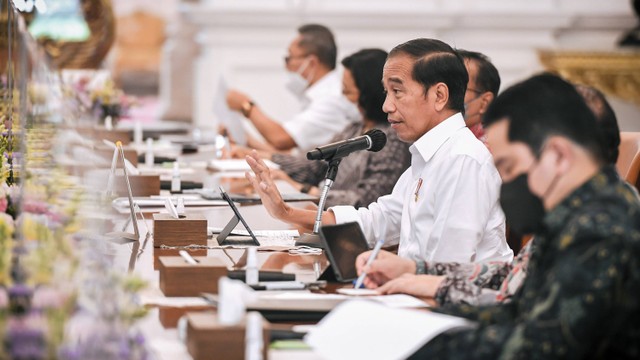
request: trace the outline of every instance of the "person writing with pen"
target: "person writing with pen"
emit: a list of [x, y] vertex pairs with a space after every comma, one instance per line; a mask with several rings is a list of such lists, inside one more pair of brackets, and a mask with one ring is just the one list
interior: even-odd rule
[[[477, 327], [438, 335], [416, 352], [411, 359], [466, 359], [529, 358], [559, 359], [576, 358], [637, 358], [640, 353], [640, 305], [637, 300], [640, 293], [640, 204], [637, 192], [621, 179], [612, 165], [607, 163], [607, 152], [593, 114], [572, 85], [554, 75], [541, 74], [515, 85], [501, 94], [488, 109], [484, 122], [488, 141], [504, 183], [501, 193], [501, 202], [509, 222], [535, 235], [535, 249], [530, 255], [527, 276], [508, 302], [485, 306], [449, 305], [433, 310], [477, 321]], [[381, 253], [369, 268], [367, 279], [375, 282], [394, 276], [388, 273], [381, 277], [379, 263], [385, 262], [390, 270], [389, 255]], [[360, 261], [363, 270], [366, 254]]]
[[[322, 220], [323, 225], [358, 221], [371, 247], [380, 237], [385, 239], [385, 245], [399, 245], [398, 255], [411, 260], [472, 262], [481, 261], [511, 261], [513, 253], [506, 243], [504, 216], [498, 204], [498, 197], [501, 181], [488, 150], [465, 125], [462, 113], [468, 77], [463, 61], [454, 49], [439, 40], [429, 39], [416, 39], [396, 46], [389, 54], [383, 69], [383, 83], [386, 96], [383, 109], [387, 114], [388, 121], [400, 140], [410, 143], [411, 165], [402, 175], [391, 192], [365, 207], [333, 206], [323, 213]], [[257, 154], [253, 153], [245, 158], [254, 172], [246, 174], [271, 216], [286, 222], [309, 228], [313, 227], [317, 211], [294, 208], [283, 202], [267, 167]]]

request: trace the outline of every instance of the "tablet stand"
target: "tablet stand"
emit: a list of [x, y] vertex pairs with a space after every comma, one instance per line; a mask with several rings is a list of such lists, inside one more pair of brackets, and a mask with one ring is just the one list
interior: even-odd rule
[[334, 271], [332, 267], [332, 265], [329, 265], [318, 278], [318, 280], [323, 280], [331, 283], [335, 283], [340, 282], [337, 278]]
[[125, 181], [126, 184], [130, 210], [130, 219], [133, 225], [134, 233], [130, 233], [123, 231], [110, 232], [105, 235], [114, 239], [114, 241], [120, 243], [126, 243], [139, 241], [140, 236], [137, 221], [136, 213], [133, 200], [131, 187], [125, 162], [124, 152], [121, 143], [117, 142], [113, 157], [110, 175], [108, 179], [107, 190], [107, 196], [111, 193], [113, 185], [113, 180], [115, 176], [115, 172], [118, 154], [118, 152], [122, 161]]
[[342, 159], [341, 157], [337, 159], [331, 159], [327, 160], [329, 164], [323, 188], [319, 201], [316, 219], [314, 224], [313, 233], [306, 233], [301, 235], [295, 243], [296, 246], [306, 246], [320, 248], [324, 248], [320, 238], [319, 231], [322, 224], [322, 214], [324, 210], [324, 207], [328, 193], [337, 175], [338, 167]]
[[232, 217], [228, 223], [219, 234], [216, 239], [220, 246], [229, 245], [233, 244], [236, 245], [240, 243], [244, 243], [257, 246], [261, 246], [259, 242], [251, 230], [247, 226], [243, 221], [243, 225], [249, 234], [252, 240], [240, 241], [227, 239], [230, 234], [240, 221], [237, 215], [234, 213]]

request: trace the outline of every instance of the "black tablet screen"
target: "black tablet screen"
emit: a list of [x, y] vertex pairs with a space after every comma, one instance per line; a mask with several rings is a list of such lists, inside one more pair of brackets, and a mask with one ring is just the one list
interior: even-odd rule
[[355, 265], [355, 261], [358, 255], [370, 249], [359, 225], [357, 222], [352, 222], [343, 224], [326, 226], [321, 227], [320, 234], [329, 260], [339, 281], [350, 281], [357, 278], [357, 273]]

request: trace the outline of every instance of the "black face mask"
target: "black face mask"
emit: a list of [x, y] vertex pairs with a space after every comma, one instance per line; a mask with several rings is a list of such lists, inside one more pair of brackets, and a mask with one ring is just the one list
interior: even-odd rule
[[528, 184], [528, 173], [523, 173], [510, 182], [501, 184], [500, 203], [505, 215], [508, 226], [520, 235], [535, 233], [541, 231], [545, 211], [542, 200], [530, 191]]

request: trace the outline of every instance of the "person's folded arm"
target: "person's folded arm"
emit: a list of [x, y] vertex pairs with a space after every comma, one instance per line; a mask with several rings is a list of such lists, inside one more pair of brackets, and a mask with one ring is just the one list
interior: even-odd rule
[[279, 123], [264, 113], [258, 106], [254, 106], [248, 118], [260, 133], [271, 146], [277, 150], [288, 150], [297, 146], [294, 140], [285, 128]]

